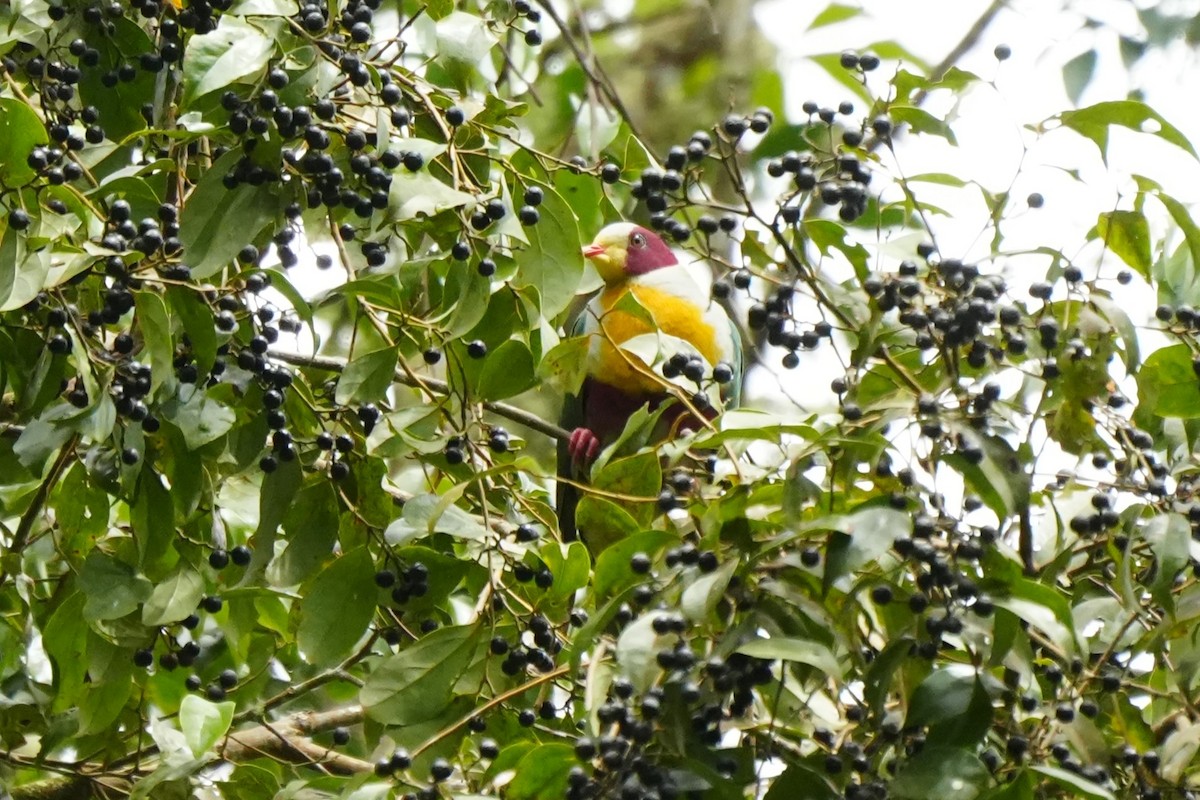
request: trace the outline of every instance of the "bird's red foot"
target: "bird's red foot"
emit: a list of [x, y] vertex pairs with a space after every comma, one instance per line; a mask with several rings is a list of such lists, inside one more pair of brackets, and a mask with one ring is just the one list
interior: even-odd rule
[[571, 432], [568, 442], [568, 452], [574, 462], [587, 463], [596, 457], [600, 450], [600, 440], [592, 430], [580, 426]]

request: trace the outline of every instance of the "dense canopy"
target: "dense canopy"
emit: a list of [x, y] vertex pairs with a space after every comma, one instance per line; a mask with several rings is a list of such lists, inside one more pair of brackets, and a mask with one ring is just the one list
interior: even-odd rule
[[[1013, 50], [987, 34], [1004, 3], [992, 3], [958, 41], [926, 42], [939, 63], [891, 38], [800, 58], [825, 95], [790, 104], [794, 73], [755, 24], [754, 2], [483, 0], [15, 0], [0, 5], [0, 782], [14, 798], [129, 797], [575, 800], [1190, 797], [1197, 788], [1200, 505], [1193, 495], [1200, 402], [1200, 227], [1166, 187], [1198, 161], [1188, 134], [1144, 102], [1089, 83], [1109, 52], [1092, 49], [1062, 66], [1070, 107], [1017, 131], [1021, 153], [1067, 137], [1093, 173], [1062, 163], [1059, 177], [1106, 201], [1088, 176], [1111, 173], [1120, 188], [1075, 234], [1050, 190], [1026, 189], [1020, 164], [1002, 187], [945, 169], [907, 170], [913, 144], [924, 164], [956, 149], [959, 105], [990, 91]], [[556, 476], [560, 402], [584, 381], [590, 339], [569, 332], [601, 279], [580, 251], [605, 225], [622, 219], [656, 231], [739, 329], [746, 376], [680, 348], [631, 292], [613, 309], [648, 331], [615, 348], [651, 366], [666, 402], [638, 410], [583, 472]], [[1120, 42], [1127, 69], [1196, 24], [1152, 7]], [[867, 19], [861, 8], [836, 2], [794, 21], [822, 34]], [[1159, 174], [1128, 174], [1119, 144], [1162, 152]], [[577, 493], [578, 540], [555, 512], [558, 483]], [[697, 424], [664, 436], [660, 418], [683, 405]], [[988, 74], [958, 62], [982, 50]]]

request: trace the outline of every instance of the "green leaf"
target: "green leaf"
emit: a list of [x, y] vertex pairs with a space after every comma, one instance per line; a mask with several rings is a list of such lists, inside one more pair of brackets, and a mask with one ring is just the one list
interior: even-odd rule
[[657, 330], [658, 325], [650, 309], [643, 305], [633, 291], [626, 291], [619, 296], [617, 302], [613, 304], [607, 313], [612, 314], [620, 313], [627, 314], [637, 321]]
[[297, 644], [309, 663], [324, 667], [332, 666], [345, 657], [364, 634], [374, 615], [377, 593], [373, 580], [375, 567], [367, 548], [357, 548], [335, 560], [314, 578], [299, 604], [300, 622], [297, 633]]
[[1010, 444], [999, 436], [992, 436], [976, 438], [970, 434], [964, 434], [978, 444], [983, 453], [983, 459], [976, 463], [957, 453], [945, 456], [945, 461], [963, 476], [968, 488], [975, 493], [1001, 518], [1007, 518], [1015, 511], [1029, 505], [1030, 478], [1026, 473], [1019, 457]]
[[153, 587], [149, 580], [135, 572], [133, 567], [95, 548], [86, 558], [79, 576], [79, 585], [87, 599], [83, 612], [88, 620], [110, 620], [120, 618], [135, 611], [151, 594]]
[[1171, 596], [1176, 576], [1189, 562], [1189, 549], [1191, 541], [1191, 527], [1186, 517], [1176, 513], [1155, 515], [1146, 525], [1144, 536], [1150, 544], [1156, 559], [1157, 570], [1150, 588], [1153, 597], [1161, 604], [1169, 608], [1173, 607]]
[[[199, 279], [211, 277], [229, 264], [243, 247], [254, 240], [267, 224], [275, 218], [278, 206], [276, 181], [256, 186], [242, 181], [233, 190], [225, 187], [224, 178], [244, 155], [239, 149], [234, 149], [220, 157], [204, 175], [181, 211], [180, 238], [184, 246], [193, 277]], [[194, 37], [192, 41], [210, 38], [206, 37]]]
[[179, 429], [188, 450], [194, 451], [226, 434], [236, 422], [236, 413], [225, 404], [209, 397], [207, 391], [197, 385], [181, 385], [179, 395], [166, 406], [170, 421]]
[[1052, 588], [1028, 579], [1009, 580], [1006, 587], [998, 587], [998, 592], [994, 599], [996, 605], [1009, 611], [1030, 624], [1040, 629], [1064, 652], [1073, 653], [1079, 648], [1075, 638], [1074, 619], [1067, 600]]
[[537, 377], [569, 395], [578, 395], [587, 376], [587, 355], [591, 344], [587, 337], [572, 337], [561, 341], [547, 352], [538, 366]]
[[911, 759], [904, 763], [896, 777], [890, 784], [891, 795], [904, 800], [926, 800], [931, 797], [940, 800], [972, 800], [980, 794], [990, 781], [990, 773], [977, 756], [966, 750], [954, 747], [925, 747]]
[[1107, 789], [1079, 775], [1057, 767], [1036, 764], [1030, 766], [1029, 769], [1048, 778], [1069, 792], [1075, 797], [1084, 797], [1093, 800], [1115, 800], [1115, 795]]
[[914, 690], [909, 703], [905, 725], [930, 726], [927, 736], [930, 744], [943, 744], [961, 746], [981, 740], [990, 728], [992, 719], [991, 702], [978, 676], [969, 668], [953, 666], [934, 671]]
[[753, 640], [740, 645], [735, 652], [760, 659], [781, 660], [804, 664], [817, 668], [836, 681], [843, 680], [843, 672], [836, 657], [830, 649], [821, 643], [804, 639], [789, 637], [772, 637]]
[[[1154, 195], [1166, 208], [1172, 219], [1184, 234], [1187, 249], [1191, 256], [1192, 270], [1200, 263], [1200, 230], [1187, 207], [1176, 199], [1158, 190]], [[1181, 286], [1177, 288], [1176, 294], [1182, 297], [1185, 290], [1194, 290], [1196, 281], [1190, 279], [1185, 287]]]
[[389, 217], [396, 220], [409, 220], [421, 215], [432, 216], [442, 211], [460, 207], [474, 202], [475, 198], [469, 193], [454, 189], [439, 180], [426, 168], [414, 173], [407, 170], [393, 173], [393, 178], [389, 192]]
[[592, 564], [586, 546], [581, 542], [560, 543], [556, 540], [550, 540], [538, 552], [542, 560], [554, 575], [554, 583], [547, 595], [552, 598], [565, 599], [587, 585], [592, 573]]
[[595, 160], [603, 149], [609, 146], [620, 132], [621, 124], [620, 116], [599, 103], [584, 99], [579, 105], [576, 116], [575, 133], [580, 152], [586, 154]]
[[923, 182], [960, 188], [967, 187], [970, 183], [957, 176], [946, 173], [923, 173], [907, 177], [907, 182], [911, 183], [916, 182]]
[[537, 385], [533, 355], [528, 346], [524, 342], [510, 338], [488, 354], [481, 371], [477, 390], [481, 398], [487, 400], [502, 400], [522, 393]]
[[31, 251], [27, 246], [27, 232], [14, 231], [8, 224], [9, 214], [0, 214], [0, 312], [20, 308], [34, 299], [45, 286], [50, 269], [49, 251], [45, 249]]
[[232, 722], [235, 706], [233, 702], [213, 703], [195, 694], [188, 694], [181, 701], [179, 711], [179, 725], [186, 742], [194, 757], [199, 757], [208, 752], [229, 729]]
[[834, 790], [829, 784], [828, 778], [803, 764], [792, 763], [788, 766], [785, 772], [773, 781], [763, 800], [836, 800], [842, 796], [840, 792]]
[[398, 654], [386, 658], [369, 676], [360, 693], [360, 701], [372, 719], [390, 725], [412, 725], [436, 718], [443, 713], [452, 696], [452, 690], [459, 677], [470, 663], [478, 643], [478, 630], [472, 626], [450, 626], [439, 629], [404, 647]]
[[54, 710], [60, 713], [74, 707], [80, 694], [85, 690], [85, 677], [87, 673], [86, 651], [88, 626], [83, 614], [86, 597], [77, 591], [60, 604], [50, 617], [43, 630], [44, 647], [55, 668], [55, 695], [53, 701]]
[[827, 74], [843, 87], [868, 104], [873, 103], [874, 99], [858, 78], [858, 73], [848, 70], [841, 66], [840, 59], [841, 53], [827, 53], [811, 56], [811, 60], [824, 70]]
[[[935, 81], [930, 84], [930, 89], [946, 89], [955, 93], [959, 93], [969, 86], [981, 80], [977, 74], [952, 66]], [[884, 57], [892, 57], [884, 55], [882, 51], [878, 54]]]
[[635, 687], [643, 691], [651, 686], [661, 672], [656, 660], [657, 653], [661, 648], [665, 638], [654, 631], [654, 621], [667, 612], [656, 610], [642, 615], [624, 628], [618, 638], [615, 651], [616, 660], [623, 675], [631, 681]]
[[[196, 99], [211, 92], [228, 89], [239, 80], [261, 72], [275, 52], [277, 42], [257, 26], [248, 23], [239, 17], [226, 14], [221, 16], [217, 29], [203, 36], [189, 37], [183, 60], [183, 107], [190, 107]], [[225, 175], [223, 170], [218, 177]]]
[[436, 26], [438, 55], [457, 60], [473, 65], [483, 59], [497, 43], [498, 39], [481, 16], [460, 11], [454, 11], [438, 21]]
[[281, 463], [278, 469], [264, 476], [259, 493], [259, 522], [252, 539], [253, 551], [252, 561], [243, 578], [244, 583], [255, 579], [263, 573], [268, 562], [273, 556], [277, 531], [302, 483], [302, 473], [297, 460]]
[[271, 562], [267, 575], [273, 584], [279, 586], [294, 586], [306, 580], [331, 554], [338, 534], [337, 497], [329, 481], [321, 481], [302, 490], [289, 505], [282, 524], [286, 534], [287, 546], [281, 554]]
[[933, 672], [915, 689], [909, 703], [905, 724], [923, 726], [937, 724], [962, 714], [967, 710], [978, 679], [973, 671], [954, 668], [945, 668]]
[[1090, 83], [1094, 73], [1097, 61], [1097, 54], [1094, 48], [1074, 57], [1064, 64], [1062, 68], [1063, 83], [1068, 96], [1073, 105], [1077, 105], [1084, 91]]
[[822, 253], [828, 257], [831, 249], [840, 252], [854, 268], [857, 275], [864, 278], [867, 268], [868, 252], [864, 246], [856, 242], [848, 240], [845, 227], [830, 220], [813, 219], [804, 221], [803, 230]]
[[[419, 597], [410, 597], [404, 606], [406, 614], [434, 613], [436, 609], [445, 608], [449, 596], [464, 579], [469, 581], [486, 574], [482, 566], [420, 545], [411, 545], [394, 549], [395, 556], [402, 563], [411, 565], [422, 564], [429, 570], [425, 594]], [[555, 587], [557, 591], [560, 574], [555, 570]]]
[[88, 639], [88, 675], [90, 682], [87, 691], [83, 692], [79, 705], [79, 734], [84, 735], [103, 733], [111, 735], [110, 727], [124, 709], [133, 689], [133, 664], [129, 650], [113, 645], [93, 632]]
[[1026, 769], [1020, 769], [1012, 780], [1000, 786], [993, 789], [982, 796], [981, 800], [1036, 800], [1033, 775]]
[[701, 575], [693, 581], [684, 589], [680, 602], [680, 609], [686, 617], [696, 622], [706, 621], [723, 597], [738, 565], [736, 558], [730, 557], [713, 572]]
[[168, 551], [175, 539], [174, 507], [171, 496], [159, 476], [149, 464], [143, 463], [137, 486], [137, 493], [130, 511], [130, 520], [137, 539], [138, 551], [143, 569], [159, 559]]
[[943, 120], [939, 119], [923, 109], [913, 106], [894, 105], [889, 107], [888, 112], [894, 123], [908, 125], [913, 132], [934, 135], [944, 138], [950, 145], [957, 145], [956, 137], [950, 126]]
[[864, 675], [864, 687], [863, 698], [870, 709], [881, 715], [886, 713], [893, 683], [904, 666], [910, 662], [912, 650], [916, 642], [908, 636], [900, 635], [894, 637], [872, 661]]
[[1107, 164], [1109, 126], [1115, 125], [1139, 132], [1150, 133], [1178, 147], [1196, 158], [1200, 159], [1189, 140], [1177, 129], [1155, 111], [1143, 103], [1131, 100], [1102, 102], [1082, 109], [1064, 112], [1051, 118], [1094, 142], [1100, 151], [1103, 158]]
[[93, 105], [99, 112], [106, 136], [110, 141], [119, 142], [132, 134], [146, 129], [147, 124], [141, 113], [142, 106], [155, 100], [156, 74], [137, 69], [133, 81], [118, 81], [115, 86], [106, 86], [101, 78], [107, 73], [115, 70], [128, 61], [126, 54], [147, 52], [155, 46], [149, 36], [134, 19], [124, 15], [108, 22], [113, 23], [112, 35], [92, 37], [88, 43], [99, 52], [99, 61], [95, 67], [83, 70], [79, 86], [79, 97], [82, 105]]
[[13, 98], [0, 98], [0, 184], [10, 187], [23, 185], [31, 180], [36, 172], [27, 165], [27, 158], [35, 147], [49, 142], [45, 130], [37, 114], [25, 103]]
[[811, 530], [833, 530], [839, 532], [829, 541], [826, 569], [826, 583], [830, 584], [838, 578], [854, 572], [864, 565], [876, 561], [891, 549], [896, 538], [910, 535], [912, 530], [911, 516], [904, 512], [879, 506], [871, 506], [857, 510], [848, 516], [816, 520], [807, 527]]
[[1200, 379], [1193, 368], [1193, 355], [1186, 344], [1177, 344], [1156, 350], [1146, 360], [1137, 374], [1139, 409], [1162, 417], [1191, 418], [1200, 417]]
[[151, 379], [152, 393], [157, 395], [165, 380], [170, 379], [173, 383], [174, 365], [174, 347], [170, 321], [165, 303], [159, 295], [151, 291], [140, 291], [135, 294], [136, 319], [141, 332], [144, 346], [144, 358], [151, 368]]
[[810, 31], [856, 17], [863, 13], [862, 9], [854, 6], [845, 5], [838, 3], [831, 3], [816, 16], [808, 27]]
[[627, 587], [643, 581], [645, 577], [635, 574], [630, 568], [630, 560], [635, 553], [644, 553], [653, 558], [673, 543], [678, 543], [679, 539], [677, 535], [659, 531], [643, 531], [628, 535], [604, 549], [596, 559], [593, 580], [593, 588], [597, 598], [605, 598]]
[[21, 465], [32, 472], [40, 474], [44, 468], [47, 460], [67, 442], [71, 435], [70, 430], [62, 421], [71, 413], [71, 407], [64, 404], [50, 407], [38, 418], [28, 423], [13, 447], [13, 453]]
[[623, 506], [604, 498], [586, 494], [580, 501], [576, 510], [576, 523], [582, 539], [593, 553], [603, 553], [616, 543], [639, 532], [641, 528], [638, 522]]
[[751, 409], [728, 409], [717, 420], [718, 431], [710, 433], [706, 430], [699, 433], [693, 444], [694, 449], [714, 449], [727, 442], [738, 441], [746, 442], [761, 441], [780, 443], [784, 441], [784, 437], [797, 437], [807, 440], [814, 440], [820, 437], [817, 431], [812, 425], [780, 423], [779, 415]]
[[172, 311], [179, 319], [191, 343], [191, 348], [200, 376], [207, 376], [215, 360], [217, 345], [217, 341], [212, 312], [204, 303], [197, 292], [184, 287], [167, 287], [167, 299]]
[[424, 5], [425, 10], [431, 18], [435, 20], [441, 19], [454, 11], [454, 4], [453, 0], [428, 0]]
[[569, 772], [577, 763], [573, 748], [565, 743], [538, 744], [523, 756], [516, 766], [513, 780], [506, 785], [505, 796], [513, 800], [557, 800], [567, 793]]
[[1124, 306], [1112, 298], [1098, 292], [1092, 295], [1091, 300], [1095, 309], [1119, 334], [1122, 347], [1123, 360], [1128, 373], [1134, 374], [1140, 366], [1140, 344], [1137, 329]]
[[488, 535], [488, 530], [482, 526], [476, 518], [439, 495], [433, 494], [420, 494], [405, 502], [401, 517], [393, 521], [385, 531], [385, 540], [394, 546], [438, 532], [465, 539], [482, 539]]
[[1140, 211], [1114, 211], [1100, 213], [1095, 229], [1089, 238], [1097, 238], [1104, 242], [1106, 248], [1114, 253], [1144, 277], [1149, 278], [1152, 260], [1149, 225], [1145, 217]]
[[551, 188], [545, 186], [543, 203], [539, 206], [540, 220], [537, 225], [526, 228], [530, 245], [516, 255], [519, 270], [514, 282], [519, 287], [527, 286], [536, 289], [541, 300], [543, 317], [550, 319], [558, 315], [573, 298], [582, 278], [584, 267], [581, 251], [582, 246], [575, 214], [559, 193]]
[[379, 400], [384, 397], [387, 389], [393, 383], [398, 357], [398, 350], [394, 347], [389, 347], [355, 356], [349, 362], [338, 380], [334, 401], [340, 405], [347, 405]]
[[594, 472], [591, 482], [594, 487], [605, 492], [633, 497], [645, 498], [644, 502], [618, 501], [642, 527], [648, 525], [658, 512], [655, 503], [662, 485], [662, 471], [658, 453], [651, 451], [641, 453], [613, 460]]
[[142, 624], [149, 626], [159, 626], [178, 622], [194, 612], [204, 594], [205, 585], [202, 576], [194, 570], [180, 566], [172, 575], [156, 586], [142, 609]]

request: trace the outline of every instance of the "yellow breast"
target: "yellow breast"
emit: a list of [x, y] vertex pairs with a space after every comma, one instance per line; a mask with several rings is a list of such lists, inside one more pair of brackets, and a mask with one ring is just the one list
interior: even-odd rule
[[[631, 393], [654, 395], [663, 393], [662, 382], [643, 374], [651, 368], [628, 351], [620, 351], [616, 346], [640, 335], [658, 331], [689, 342], [713, 366], [721, 359], [716, 330], [704, 320], [704, 311], [692, 302], [657, 288], [637, 284], [607, 287], [598, 298], [601, 311], [598, 356], [594, 364], [593, 375], [607, 383]], [[655, 326], [631, 312], [613, 309], [626, 292], [632, 292], [637, 301], [654, 317]]]

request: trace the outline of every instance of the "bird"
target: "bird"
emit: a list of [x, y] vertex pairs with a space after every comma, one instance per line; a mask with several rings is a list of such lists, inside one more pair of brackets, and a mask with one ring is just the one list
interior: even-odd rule
[[[693, 380], [705, 369], [701, 380], [715, 379], [722, 384], [722, 402], [727, 408], [737, 404], [740, 393], [742, 352], [738, 330], [721, 306], [693, 280], [668, 244], [655, 232], [634, 223], [616, 222], [601, 229], [592, 242], [582, 248], [582, 253], [594, 266], [605, 285], [576, 318], [570, 335], [588, 337], [586, 375], [579, 393], [565, 396], [560, 424], [570, 436], [558, 446], [558, 475], [580, 481], [586, 479], [587, 467], [603, 449], [617, 439], [632, 414], [645, 405], [654, 411], [671, 396], [671, 384], [664, 375], [686, 374]], [[568, 481], [558, 481], [558, 515], [563, 539], [576, 538], [575, 508], [579, 500], [578, 490]], [[664, 334], [658, 364], [649, 364], [622, 345], [646, 334]], [[661, 423], [672, 429], [700, 426], [684, 404], [678, 403], [665, 411]], [[698, 395], [704, 408], [697, 409], [710, 418], [717, 412]], [[636, 304], [625, 298], [632, 294]]]

